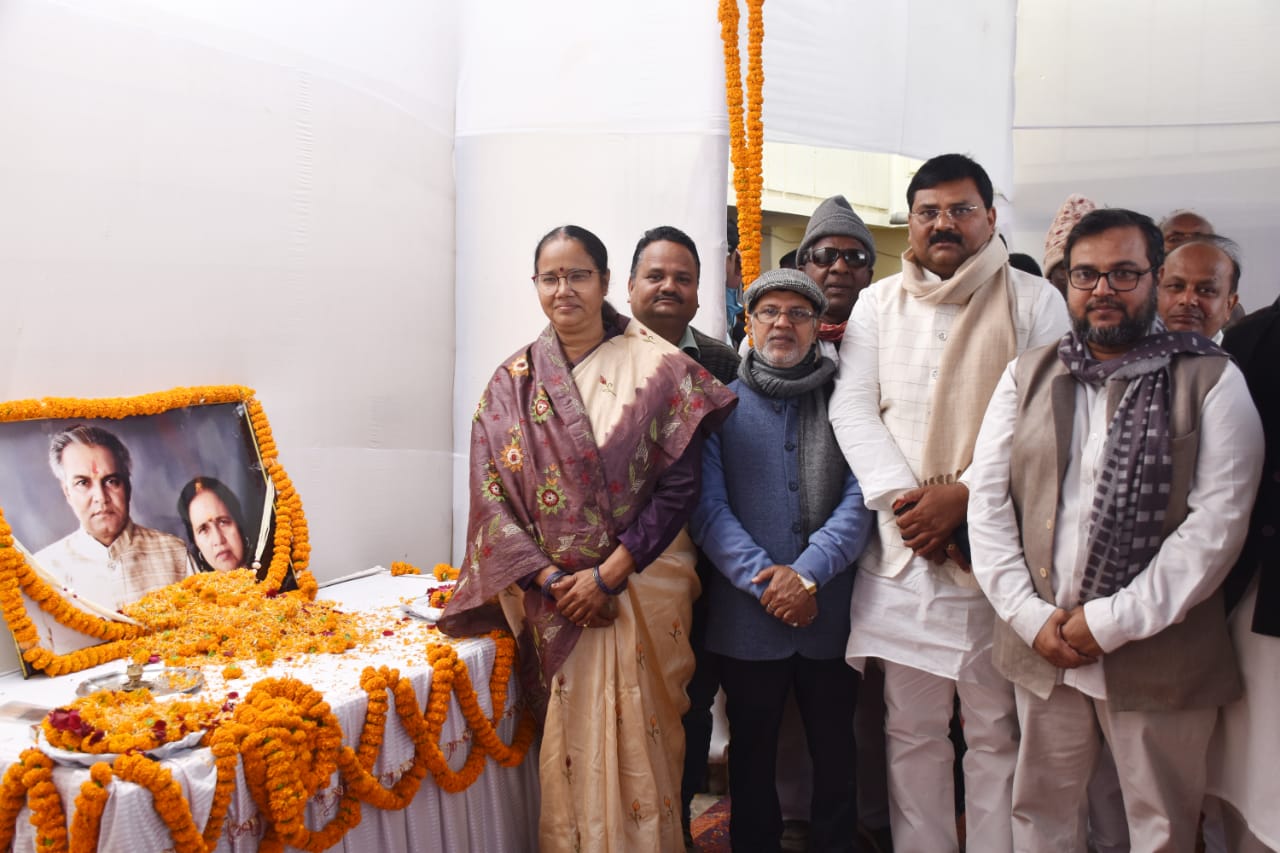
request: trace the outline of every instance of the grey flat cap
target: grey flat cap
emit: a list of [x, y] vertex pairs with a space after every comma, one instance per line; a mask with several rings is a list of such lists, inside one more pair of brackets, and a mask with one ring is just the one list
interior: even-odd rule
[[812, 303], [816, 312], [820, 315], [825, 312], [828, 306], [828, 300], [814, 281], [807, 275], [801, 271], [789, 269], [776, 269], [763, 274], [754, 281], [744, 294], [744, 303], [749, 314], [754, 308], [755, 302], [766, 293], [779, 290], [788, 290], [802, 295]]

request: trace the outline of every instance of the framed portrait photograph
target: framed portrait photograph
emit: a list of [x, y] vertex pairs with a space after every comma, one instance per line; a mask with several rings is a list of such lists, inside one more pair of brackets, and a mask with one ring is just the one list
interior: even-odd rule
[[[264, 454], [251, 412], [251, 392], [241, 399], [234, 393], [184, 399], [129, 398], [147, 404], [106, 410], [96, 401], [56, 401], [65, 405], [35, 407], [34, 412], [49, 411], [54, 417], [15, 417], [14, 404], [0, 404], [0, 508], [10, 531], [11, 551], [0, 569], [0, 582], [9, 591], [16, 571], [23, 614], [10, 614], [16, 603], [6, 591], [5, 613], [27, 675], [48, 657], [31, 655], [33, 629], [37, 647], [48, 655], [63, 656], [131, 633], [132, 622], [120, 611], [148, 593], [196, 573], [250, 569], [272, 584], [275, 591], [297, 588], [290, 553], [277, 560], [277, 489], [271, 470], [275, 448]], [[17, 415], [33, 407], [17, 405]]]

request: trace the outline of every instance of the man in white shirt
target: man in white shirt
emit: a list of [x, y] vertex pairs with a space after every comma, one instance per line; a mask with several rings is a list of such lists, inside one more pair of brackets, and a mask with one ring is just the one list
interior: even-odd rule
[[1010, 268], [1004, 242], [994, 238], [996, 218], [991, 181], [979, 164], [961, 155], [948, 153], [924, 163], [908, 186], [909, 242], [901, 273], [876, 282], [860, 294], [848, 321], [830, 413], [839, 443], [864, 490], [867, 506], [877, 511], [878, 535], [861, 558], [853, 594], [847, 660], [861, 670], [869, 657], [884, 660], [890, 812], [894, 849], [900, 853], [958, 851], [954, 813], [953, 748], [948, 735], [955, 697], [959, 695], [967, 752], [964, 758], [967, 848], [992, 853], [1011, 850], [1010, 789], [1018, 736], [1011, 685], [992, 667], [990, 655], [994, 614], [966, 566], [964, 527], [967, 490], [957, 479], [967, 468], [983, 413], [1003, 368], [1022, 351], [1058, 339], [1068, 328], [1062, 296], [1045, 280]]
[[[109, 611], [117, 611], [152, 590], [180, 580], [194, 571], [186, 546], [177, 537], [135, 524], [130, 518], [129, 507], [132, 486], [130, 453], [117, 436], [102, 427], [79, 424], [57, 433], [50, 442], [49, 463], [79, 524], [75, 531], [34, 554], [37, 565], [52, 577], [73, 605], [84, 599]], [[53, 650], [59, 653], [95, 642], [47, 619], [41, 634]]]
[[1239, 245], [1227, 238], [1211, 234], [1194, 237], [1177, 245], [1167, 256], [1159, 272], [1158, 313], [1169, 330], [1196, 332], [1221, 345], [1222, 332], [1238, 302], [1238, 287], [1241, 270]]
[[1242, 546], [1262, 459], [1262, 431], [1244, 379], [1221, 350], [1199, 335], [1152, 330], [1156, 309], [1155, 275], [1162, 257], [1161, 233], [1148, 217], [1127, 210], [1103, 209], [1087, 214], [1071, 232], [1066, 247], [1072, 333], [1056, 344], [1028, 352], [1005, 372], [992, 398], [968, 473], [970, 530], [975, 574], [999, 615], [994, 648], [995, 665], [1014, 683], [1022, 738], [1013, 785], [1013, 841], [1019, 853], [1085, 851], [1084, 792], [1103, 739], [1115, 756], [1133, 851], [1192, 850], [1205, 783], [1205, 755], [1219, 706], [1239, 695], [1240, 685], [1219, 586]]

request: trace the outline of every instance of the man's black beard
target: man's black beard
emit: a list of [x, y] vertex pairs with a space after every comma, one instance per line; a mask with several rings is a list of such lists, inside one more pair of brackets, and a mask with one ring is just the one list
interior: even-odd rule
[[1153, 290], [1153, 299], [1141, 307], [1138, 313], [1131, 317], [1127, 315], [1118, 325], [1098, 328], [1090, 325], [1086, 311], [1080, 316], [1071, 316], [1071, 322], [1074, 333], [1085, 344], [1096, 344], [1108, 349], [1129, 348], [1148, 335], [1156, 313], [1156, 303]]

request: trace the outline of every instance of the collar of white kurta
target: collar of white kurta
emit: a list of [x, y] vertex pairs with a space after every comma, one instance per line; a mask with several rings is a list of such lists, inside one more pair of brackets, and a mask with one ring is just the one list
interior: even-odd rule
[[930, 305], [955, 304], [962, 306], [952, 325], [940, 359], [938, 376], [935, 382], [920, 469], [922, 484], [953, 483], [971, 463], [973, 448], [985, 409], [1003, 370], [1017, 355], [1017, 340], [1014, 322], [1015, 297], [1008, 269], [1008, 254], [1003, 242], [993, 237], [983, 249], [965, 261], [951, 278], [940, 282], [917, 263], [910, 249], [903, 256], [903, 289], [913, 298]]

